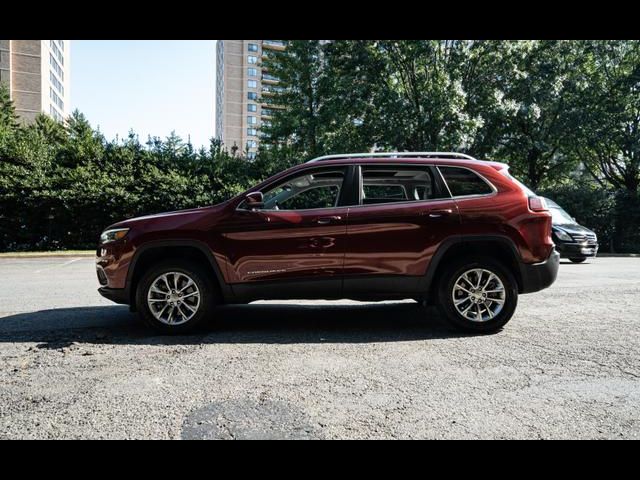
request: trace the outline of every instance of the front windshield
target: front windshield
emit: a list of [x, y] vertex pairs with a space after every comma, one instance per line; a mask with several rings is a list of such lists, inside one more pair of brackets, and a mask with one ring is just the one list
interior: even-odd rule
[[551, 207], [549, 210], [552, 216], [552, 223], [557, 225], [570, 224], [576, 224], [575, 220], [565, 211], [561, 208], [555, 207]]

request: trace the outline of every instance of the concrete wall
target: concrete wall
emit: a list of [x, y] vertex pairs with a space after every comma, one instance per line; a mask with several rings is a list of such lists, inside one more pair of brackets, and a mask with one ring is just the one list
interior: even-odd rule
[[38, 113], [42, 112], [42, 95], [41, 40], [11, 40], [11, 89], [12, 97], [17, 113], [23, 122], [32, 122]]
[[10, 40], [0, 40], [0, 82], [4, 83], [10, 89]]
[[[52, 84], [50, 77], [51, 66], [50, 61], [51, 46], [49, 40], [0, 40], [0, 81], [9, 86], [10, 94], [16, 108], [16, 112], [23, 122], [32, 122], [39, 112], [49, 114], [52, 103], [50, 91]], [[59, 113], [65, 118], [70, 111], [70, 41], [64, 39], [62, 52], [64, 57], [63, 72], [64, 78], [60, 80], [64, 89], [64, 94], [58, 91], [56, 93], [64, 103], [64, 109]]]

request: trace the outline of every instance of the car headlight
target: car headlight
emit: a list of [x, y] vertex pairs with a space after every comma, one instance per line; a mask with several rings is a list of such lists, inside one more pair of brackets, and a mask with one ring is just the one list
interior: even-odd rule
[[118, 228], [114, 229], [110, 229], [103, 232], [100, 236], [100, 244], [103, 244], [115, 241], [124, 238], [127, 234], [130, 228]]
[[560, 240], [569, 242], [573, 241], [573, 239], [569, 234], [562, 230], [558, 229], [555, 230], [556, 235]]

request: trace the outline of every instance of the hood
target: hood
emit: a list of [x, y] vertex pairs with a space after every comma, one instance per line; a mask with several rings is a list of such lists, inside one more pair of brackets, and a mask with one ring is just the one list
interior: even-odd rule
[[150, 231], [166, 229], [187, 229], [210, 226], [216, 222], [228, 202], [212, 206], [166, 212], [132, 218], [118, 222], [107, 228], [130, 228], [142, 231]]
[[561, 225], [555, 224], [551, 227], [555, 230], [561, 230], [569, 234], [575, 233], [576, 234], [584, 234], [589, 233], [596, 234], [591, 230], [578, 224], [563, 224]]

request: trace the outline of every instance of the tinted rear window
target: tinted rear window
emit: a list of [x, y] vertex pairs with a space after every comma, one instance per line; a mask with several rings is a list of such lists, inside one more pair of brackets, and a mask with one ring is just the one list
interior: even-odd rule
[[451, 167], [439, 167], [442, 174], [453, 196], [480, 195], [493, 193], [493, 189], [485, 181], [472, 171], [465, 168]]
[[382, 203], [417, 201], [422, 201], [437, 198], [442, 196], [436, 188], [431, 168], [422, 166], [411, 166], [367, 165], [362, 167], [362, 186], [361, 197], [363, 205]]

